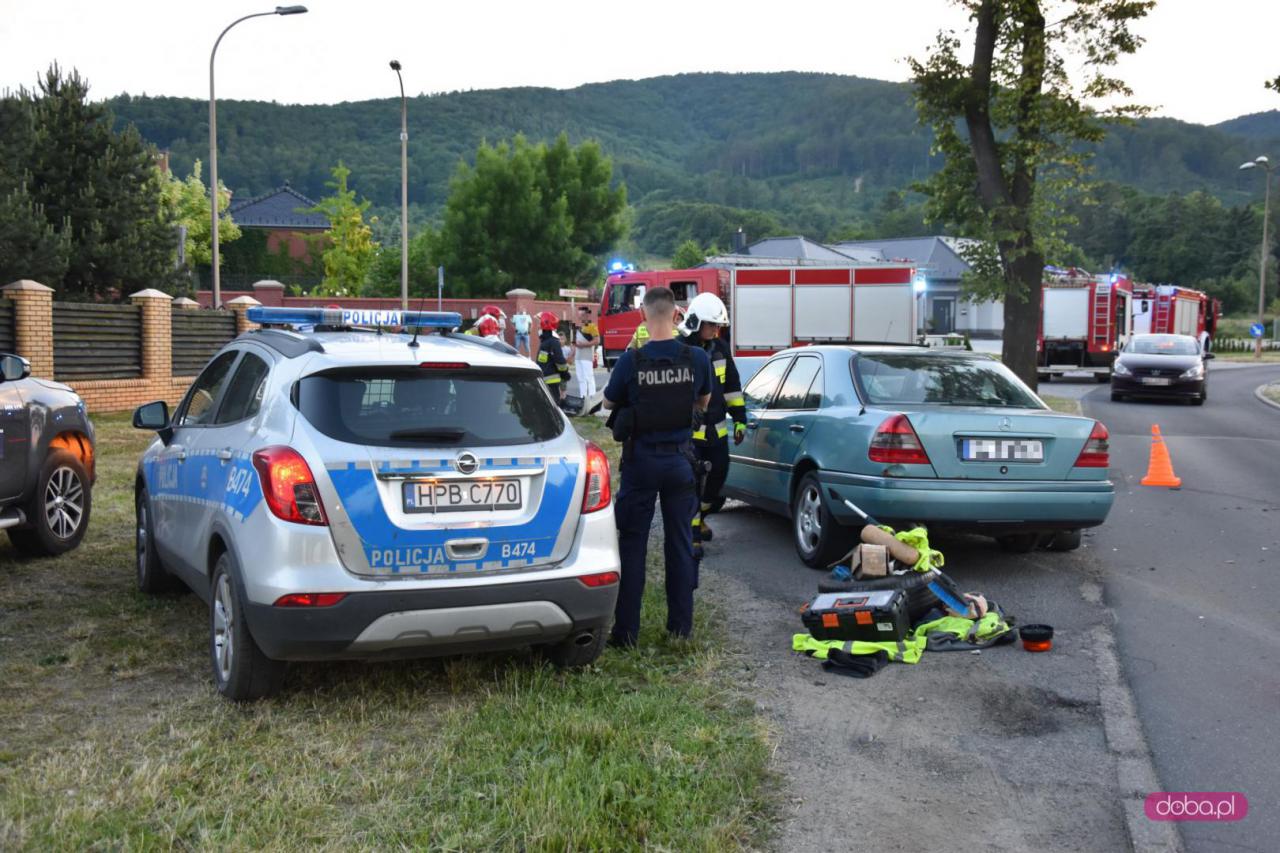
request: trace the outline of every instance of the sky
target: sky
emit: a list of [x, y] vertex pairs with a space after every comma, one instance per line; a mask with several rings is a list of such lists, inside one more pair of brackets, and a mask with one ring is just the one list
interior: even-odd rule
[[[300, 103], [329, 103], [395, 96], [399, 90], [388, 60], [401, 60], [407, 94], [518, 86], [569, 88], [585, 83], [700, 71], [817, 71], [891, 80], [907, 79], [906, 55], [923, 56], [940, 27], [968, 28], [963, 15], [948, 0], [828, 0], [587, 2], [579, 0], [488, 0], [448, 3], [400, 0], [307, 0], [309, 14], [246, 20], [224, 38], [217, 55], [217, 97]], [[274, 5], [234, 0], [215, 4], [175, 0], [0, 0], [0, 90], [29, 86], [52, 61], [77, 69], [89, 80], [95, 99], [124, 93], [208, 98], [208, 54], [219, 31], [240, 15], [274, 9]], [[1160, 0], [1154, 12], [1136, 28], [1148, 43], [1120, 66], [1120, 74], [1134, 87], [1137, 101], [1156, 108], [1154, 113], [1204, 124], [1280, 107], [1280, 96], [1261, 85], [1280, 73], [1280, 0]]]

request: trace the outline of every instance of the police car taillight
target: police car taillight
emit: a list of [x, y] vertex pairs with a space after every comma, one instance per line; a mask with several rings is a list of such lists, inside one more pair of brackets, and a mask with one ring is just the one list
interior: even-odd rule
[[611, 499], [611, 491], [610, 472], [608, 458], [602, 450], [592, 443], [588, 442], [586, 460], [586, 486], [584, 493], [582, 512], [588, 513], [600, 510], [609, 506]]
[[290, 522], [311, 525], [328, 525], [316, 485], [309, 466], [298, 452], [288, 446], [271, 446], [257, 451], [253, 454], [252, 462], [259, 475], [264, 496], [270, 510], [277, 517]]

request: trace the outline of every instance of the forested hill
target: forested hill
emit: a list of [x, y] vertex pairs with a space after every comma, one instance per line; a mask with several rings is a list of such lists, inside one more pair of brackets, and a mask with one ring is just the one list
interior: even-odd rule
[[[587, 85], [569, 90], [526, 88], [462, 92], [410, 99], [410, 199], [422, 215], [438, 210], [458, 160], [471, 157], [480, 140], [500, 141], [518, 132], [538, 141], [566, 130], [573, 141], [597, 138], [614, 160], [617, 174], [627, 183], [631, 201], [641, 206], [680, 200], [767, 211], [787, 225], [819, 237], [878, 201], [888, 189], [903, 189], [933, 168], [927, 133], [917, 125], [908, 85], [812, 72], [764, 74], [694, 74]], [[313, 199], [324, 194], [330, 168], [340, 159], [352, 170], [351, 185], [380, 209], [395, 209], [399, 200], [398, 99], [389, 99], [318, 106], [219, 101], [220, 175], [239, 197], [255, 195], [288, 181]], [[1231, 203], [1252, 198], [1255, 186], [1237, 173], [1238, 164], [1257, 155], [1270, 123], [1248, 121], [1245, 132], [1230, 123], [1214, 128], [1160, 118], [1113, 130], [1097, 152], [1098, 177], [1155, 193], [1204, 189]], [[171, 153], [174, 170], [185, 174], [194, 158], [207, 158], [207, 102], [193, 99], [120, 96], [108, 102], [120, 120], [135, 123], [145, 138]]]

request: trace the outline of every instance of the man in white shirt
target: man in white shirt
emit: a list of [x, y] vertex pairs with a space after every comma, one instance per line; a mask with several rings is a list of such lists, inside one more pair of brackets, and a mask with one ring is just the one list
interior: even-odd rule
[[579, 321], [574, 330], [574, 364], [579, 392], [585, 401], [595, 395], [597, 391], [594, 373], [594, 351], [599, 339], [597, 326], [592, 322], [590, 308], [579, 307]]
[[511, 317], [515, 335], [515, 349], [528, 358], [532, 358], [530, 346], [530, 334], [533, 318], [526, 311], [522, 310]]

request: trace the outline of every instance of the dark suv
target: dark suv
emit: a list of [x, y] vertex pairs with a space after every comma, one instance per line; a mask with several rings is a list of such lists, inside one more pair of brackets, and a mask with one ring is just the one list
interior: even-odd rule
[[23, 554], [52, 556], [75, 548], [82, 539], [90, 519], [91, 489], [94, 477], [94, 431], [81, 398], [65, 385], [30, 377], [30, 363], [17, 355], [0, 354], [0, 529], [5, 529], [14, 546]]

